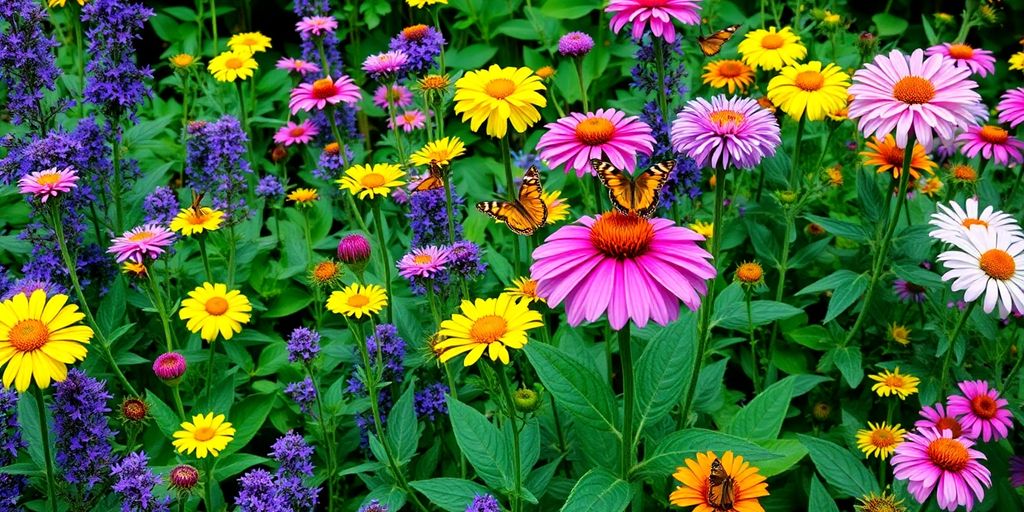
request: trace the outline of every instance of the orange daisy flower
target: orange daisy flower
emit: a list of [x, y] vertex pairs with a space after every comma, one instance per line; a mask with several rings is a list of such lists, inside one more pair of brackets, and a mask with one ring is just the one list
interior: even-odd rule
[[[864, 158], [864, 164], [878, 166], [877, 173], [891, 172], [893, 179], [898, 179], [901, 175], [904, 157], [904, 148], [898, 147], [892, 135], [887, 135], [883, 141], [875, 137], [866, 143], [869, 150], [860, 153]], [[915, 142], [910, 167], [911, 177], [916, 180], [921, 176], [920, 170], [926, 171], [930, 174], [934, 174], [933, 169], [938, 166], [929, 158], [921, 144]]]
[[702, 76], [703, 83], [708, 84], [717, 89], [726, 88], [730, 94], [734, 94], [737, 89], [742, 92], [753, 82], [754, 76], [753, 70], [747, 65], [739, 60], [720, 60], [707, 63], [704, 68], [705, 72]]
[[[733, 451], [726, 451], [720, 459], [712, 451], [697, 454], [697, 459], [685, 459], [686, 467], [679, 467], [672, 476], [682, 484], [673, 491], [669, 498], [672, 504], [681, 507], [695, 506], [692, 512], [765, 512], [757, 498], [769, 495], [765, 477], [759, 474], [759, 469], [752, 466], [740, 456], [734, 456]], [[711, 480], [712, 466], [715, 460], [719, 460], [727, 478], [732, 479], [731, 507], [722, 508], [723, 498], [715, 495], [713, 503], [709, 494], [717, 494], [722, 487], [712, 488]]]

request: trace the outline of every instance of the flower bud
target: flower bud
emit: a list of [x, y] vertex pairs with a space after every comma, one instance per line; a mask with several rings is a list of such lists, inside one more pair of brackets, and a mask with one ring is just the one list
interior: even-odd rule
[[199, 478], [199, 474], [197, 469], [187, 464], [181, 464], [171, 469], [169, 476], [170, 486], [171, 488], [180, 492], [189, 492], [197, 485]]
[[371, 248], [368, 240], [362, 234], [352, 234], [344, 237], [339, 243], [337, 253], [339, 259], [350, 267], [354, 272], [358, 273], [362, 272], [371, 256]]
[[153, 371], [155, 375], [169, 385], [177, 385], [185, 373], [187, 367], [185, 359], [181, 354], [174, 352], [160, 354], [153, 363]]
[[130, 397], [123, 400], [120, 407], [120, 413], [123, 419], [127, 423], [140, 423], [146, 420], [149, 416], [149, 405], [141, 398]]
[[779, 192], [778, 197], [780, 201], [784, 204], [791, 204], [797, 201], [798, 194], [794, 191], [787, 190]]
[[286, 149], [283, 145], [277, 144], [279, 145], [275, 145], [271, 151], [271, 159], [275, 164], [285, 159], [289, 155]]
[[522, 388], [517, 390], [513, 395], [513, 400], [516, 410], [523, 413], [528, 413], [536, 411], [540, 406], [539, 394], [534, 390]]
[[763, 268], [758, 262], [754, 261], [755, 262], [745, 262], [739, 265], [735, 273], [735, 279], [744, 285], [753, 286], [763, 282]]
[[812, 414], [815, 419], [819, 421], [824, 421], [828, 420], [831, 414], [832, 408], [828, 403], [822, 402], [817, 402], [813, 407]]
[[589, 53], [594, 48], [594, 40], [586, 33], [576, 31], [565, 34], [559, 39], [558, 46], [558, 51], [562, 56], [577, 57], [582, 57]]

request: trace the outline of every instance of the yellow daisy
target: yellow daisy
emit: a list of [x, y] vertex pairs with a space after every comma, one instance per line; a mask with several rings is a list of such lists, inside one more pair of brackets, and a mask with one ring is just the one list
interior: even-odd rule
[[319, 197], [316, 189], [308, 188], [298, 188], [288, 194], [287, 199], [296, 203], [297, 206], [307, 207], [312, 205]]
[[249, 32], [247, 33], [240, 33], [232, 36], [227, 43], [229, 48], [240, 53], [246, 53], [249, 55], [259, 52], [264, 52], [271, 47], [271, 39], [259, 32]]
[[233, 82], [238, 79], [244, 80], [252, 76], [258, 65], [251, 55], [252, 54], [230, 50], [220, 54], [212, 59], [208, 65], [208, 69], [215, 79], [222, 82]]
[[554, 224], [568, 217], [570, 206], [566, 200], [560, 197], [561, 192], [559, 189], [547, 192], [543, 192], [541, 197], [548, 209], [548, 216], [546, 222], [549, 225]]
[[185, 236], [190, 236], [208, 231], [213, 231], [218, 230], [222, 222], [224, 213], [220, 211], [205, 207], [199, 207], [197, 208], [188, 208], [182, 209], [174, 219], [170, 222], [170, 229]]
[[505, 137], [510, 121], [515, 131], [521, 133], [542, 118], [537, 107], [545, 107], [547, 102], [543, 92], [545, 87], [540, 78], [534, 74], [530, 68], [502, 67], [495, 64], [484, 70], [469, 71], [455, 83], [456, 89], [454, 97], [456, 114], [462, 114], [463, 122], [469, 121], [471, 130], [477, 132], [486, 120], [486, 132], [490, 137]]
[[893, 323], [889, 324], [888, 337], [892, 340], [902, 345], [908, 345], [910, 341], [910, 334], [912, 330], [902, 325]]
[[891, 395], [896, 395], [902, 400], [908, 396], [918, 392], [919, 379], [913, 376], [905, 374], [900, 374], [898, 366], [894, 371], [885, 370], [879, 374], [869, 375], [870, 379], [877, 382], [871, 388], [881, 397], [887, 397]]
[[447, 5], [449, 0], [406, 0], [406, 2], [409, 6], [417, 8], [423, 8], [424, 6], [428, 6], [438, 4]]
[[407, 184], [403, 179], [407, 175], [397, 164], [375, 164], [369, 165], [357, 164], [346, 170], [345, 175], [335, 181], [341, 190], [347, 190], [353, 195], [357, 195], [359, 199], [372, 198], [379, 196], [386, 196], [390, 193], [392, 188]]
[[183, 69], [187, 68], [191, 66], [195, 63], [195, 57], [186, 53], [183, 53], [172, 56], [169, 60], [172, 66], [177, 69]]
[[545, 299], [537, 295], [537, 282], [533, 279], [529, 277], [519, 277], [513, 281], [512, 285], [505, 288], [503, 295], [508, 295], [516, 299], [521, 299], [528, 303], [540, 302], [545, 303]]
[[185, 421], [180, 424], [181, 429], [172, 435], [175, 439], [172, 443], [179, 453], [196, 453], [197, 458], [204, 458], [209, 454], [216, 458], [220, 451], [224, 450], [229, 442], [233, 440], [235, 434], [235, 430], [230, 422], [226, 422], [223, 414], [215, 415], [211, 412], [205, 415], [199, 414], [193, 416], [191, 422]]
[[703, 236], [707, 239], [711, 239], [714, 234], [714, 225], [711, 223], [700, 221], [699, 220], [687, 225], [690, 229]]
[[143, 277], [148, 275], [148, 271], [144, 263], [138, 263], [131, 261], [125, 261], [122, 266], [122, 272], [125, 274], [129, 274], [135, 277]]
[[761, 29], [748, 32], [743, 41], [739, 43], [738, 50], [741, 54], [743, 61], [754, 69], [778, 70], [787, 65], [792, 65], [806, 57], [807, 49], [800, 43], [800, 39], [789, 26], [777, 31], [776, 27], [769, 27], [768, 30]]
[[328, 299], [326, 305], [327, 309], [334, 313], [358, 319], [365, 315], [376, 314], [388, 305], [388, 298], [385, 290], [381, 287], [373, 284], [365, 286], [355, 283], [339, 291], [334, 291]]
[[18, 392], [25, 392], [33, 378], [40, 389], [48, 388], [50, 383], [64, 381], [67, 376], [67, 365], [85, 359], [87, 352], [87, 346], [94, 334], [91, 328], [80, 323], [84, 316], [76, 304], [67, 304], [68, 296], [59, 293], [48, 298], [43, 290], [35, 290], [30, 296], [20, 293], [0, 304], [0, 366], [6, 365], [2, 378], [4, 387], [10, 388], [13, 383]]
[[209, 342], [215, 341], [219, 333], [225, 340], [231, 339], [235, 333], [241, 332], [243, 324], [250, 322], [252, 307], [248, 299], [237, 290], [228, 290], [225, 284], [204, 282], [202, 286], [196, 288], [188, 294], [189, 298], [182, 301], [179, 318], [187, 321], [186, 327], [193, 333], [200, 332], [203, 339]]
[[508, 348], [521, 349], [528, 341], [526, 331], [543, 325], [541, 314], [528, 308], [529, 301], [519, 300], [503, 293], [498, 298], [478, 299], [474, 302], [463, 301], [460, 307], [461, 313], [454, 313], [450, 319], [441, 322], [439, 334], [447, 339], [435, 345], [435, 349], [441, 351], [440, 361], [444, 363], [458, 355], [468, 352], [463, 362], [464, 366], [469, 366], [477, 362], [485, 351], [492, 361], [500, 361], [505, 364], [510, 363]]
[[893, 454], [897, 446], [904, 441], [904, 436], [907, 432], [898, 424], [892, 426], [887, 423], [883, 422], [879, 424], [868, 422], [868, 430], [862, 429], [858, 430], [856, 436], [858, 448], [864, 453], [866, 457], [877, 457], [881, 459], [886, 459]]
[[836, 164], [830, 167], [825, 170], [825, 174], [828, 180], [829, 185], [834, 187], [838, 187], [844, 185], [844, 177], [842, 171], [842, 164]]
[[705, 73], [702, 75], [703, 83], [717, 89], [727, 88], [729, 93], [732, 94], [737, 90], [744, 92], [749, 85], [754, 81], [754, 75], [753, 70], [743, 62], [739, 60], [730, 60], [727, 59], [710, 62], [704, 66]]
[[1015, 53], [1010, 57], [1008, 61], [1010, 70], [1024, 70], [1024, 51]]
[[[67, 0], [48, 0], [48, 5], [50, 8], [57, 7], [65, 7]], [[78, 6], [84, 6], [87, 0], [77, 0]]]
[[943, 189], [944, 185], [942, 181], [937, 177], [932, 177], [930, 178], [923, 178], [918, 181], [918, 188], [920, 192], [930, 197], [935, 197]]
[[828, 114], [835, 113], [846, 106], [848, 96], [847, 89], [850, 85], [849, 75], [833, 64], [829, 64], [823, 68], [822, 63], [818, 61], [813, 61], [803, 64], [797, 64], [784, 67], [777, 76], [770, 81], [767, 90], [767, 96], [771, 102], [795, 119], [806, 118], [812, 121], [822, 120]]
[[424, 147], [410, 156], [410, 160], [414, 166], [425, 166], [433, 162], [443, 166], [449, 165], [451, 161], [465, 153], [465, 146], [459, 137], [445, 137], [441, 139], [427, 143]]
[[421, 90], [429, 92], [446, 90], [450, 84], [448, 75], [428, 74], [418, 81]]

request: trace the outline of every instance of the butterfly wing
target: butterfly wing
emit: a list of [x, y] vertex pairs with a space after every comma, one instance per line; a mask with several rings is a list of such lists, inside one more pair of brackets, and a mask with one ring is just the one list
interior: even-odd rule
[[476, 205], [478, 210], [506, 224], [512, 231], [522, 235], [532, 235], [537, 229], [546, 223], [548, 211], [542, 197], [542, 190], [539, 177], [539, 173], [535, 167], [531, 167], [524, 176], [517, 200], [511, 203], [502, 201], [493, 201], [481, 202]]
[[440, 165], [433, 161], [431, 161], [428, 167], [429, 169], [429, 176], [421, 181], [413, 190], [413, 192], [421, 192], [439, 189], [444, 187], [443, 175], [443, 171]]
[[193, 189], [192, 194], [192, 202], [190, 207], [193, 211], [197, 213], [201, 213], [201, 202], [205, 195], [205, 192], [201, 192], [197, 194]]
[[698, 36], [697, 41], [700, 48], [705, 56], [713, 56], [719, 53], [723, 45], [731, 39], [740, 25], [731, 25], [706, 37]]
[[633, 203], [634, 191], [634, 184], [631, 178], [611, 164], [597, 159], [592, 159], [591, 164], [600, 180], [608, 190], [609, 197], [616, 210], [625, 213], [635, 211]]
[[675, 160], [669, 160], [655, 165], [643, 172], [635, 178], [632, 184], [632, 210], [640, 216], [649, 217], [655, 212], [659, 203], [659, 193], [675, 164]]
[[734, 479], [726, 473], [720, 460], [716, 458], [712, 463], [708, 479], [709, 483], [707, 498], [709, 503], [718, 510], [730, 510], [735, 500], [734, 483]]

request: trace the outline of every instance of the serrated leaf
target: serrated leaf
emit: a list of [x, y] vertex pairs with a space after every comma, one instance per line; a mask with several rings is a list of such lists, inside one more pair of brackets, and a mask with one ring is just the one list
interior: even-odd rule
[[843, 376], [848, 385], [852, 388], [856, 388], [860, 383], [864, 377], [864, 373], [862, 365], [862, 355], [859, 347], [853, 346], [839, 347], [832, 350], [832, 360], [835, 365]]
[[411, 487], [422, 494], [431, 502], [447, 512], [464, 512], [475, 496], [490, 493], [487, 488], [469, 480], [453, 478], [435, 478], [431, 479], [408, 482]]
[[794, 382], [794, 377], [788, 377], [771, 385], [759, 394], [738, 412], [725, 432], [748, 440], [771, 440], [776, 438], [780, 431], [792, 398]]
[[632, 497], [632, 486], [627, 482], [617, 478], [603, 469], [595, 468], [586, 473], [574, 486], [560, 512], [620, 512], [628, 506]]
[[832, 442], [805, 435], [799, 434], [797, 436], [807, 449], [810, 456], [818, 471], [828, 484], [841, 493], [841, 497], [847, 497], [858, 498], [872, 492], [879, 493], [879, 487], [877, 482], [870, 472], [847, 450]]
[[579, 363], [555, 347], [539, 343], [530, 343], [525, 346], [524, 351], [544, 385], [555, 397], [561, 406], [570, 412], [579, 421], [601, 430], [618, 433], [617, 411], [612, 391], [594, 370]]
[[837, 505], [816, 475], [812, 475], [810, 490], [809, 495], [808, 510], [820, 512], [840, 512]]
[[823, 323], [827, 323], [833, 320], [845, 311], [863, 295], [868, 285], [868, 277], [861, 275], [855, 279], [838, 287], [834, 290], [830, 299], [825, 318], [823, 319]]
[[512, 463], [510, 452], [496, 426], [474, 408], [448, 396], [447, 400], [449, 412], [449, 417], [456, 440], [463, 454], [476, 470], [479, 476], [492, 487], [499, 489], [511, 487]]
[[678, 401], [680, 395], [688, 384], [689, 371], [683, 370], [691, 367], [696, 356], [697, 315], [689, 314], [682, 319], [659, 331], [649, 343], [640, 358], [636, 363], [636, 400], [637, 434], [639, 436], [645, 424], [652, 423], [665, 416]]

